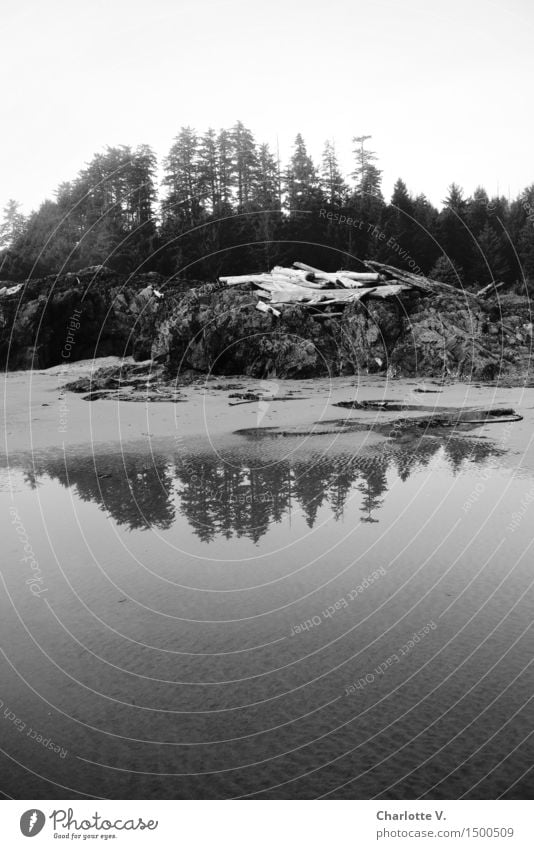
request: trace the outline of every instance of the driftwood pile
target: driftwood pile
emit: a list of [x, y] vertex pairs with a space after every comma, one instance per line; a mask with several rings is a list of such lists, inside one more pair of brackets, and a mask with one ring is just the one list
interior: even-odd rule
[[[260, 299], [255, 307], [261, 311], [281, 316], [279, 308], [289, 304], [312, 308], [320, 314], [323, 307], [338, 306], [343, 307], [348, 303], [353, 303], [366, 298], [383, 298], [396, 297], [406, 291], [417, 291], [427, 294], [454, 294], [457, 298], [460, 292], [452, 286], [378, 262], [366, 261], [367, 272], [341, 270], [331, 273], [296, 261], [291, 268], [276, 266], [271, 272], [246, 275], [219, 277], [220, 282], [227, 286], [254, 284]], [[463, 294], [472, 298], [478, 296], [464, 290]], [[329, 317], [340, 313], [328, 311], [324, 314]]]

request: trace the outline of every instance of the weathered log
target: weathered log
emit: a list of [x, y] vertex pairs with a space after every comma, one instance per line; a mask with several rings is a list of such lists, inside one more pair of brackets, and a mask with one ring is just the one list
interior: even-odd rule
[[320, 282], [316, 282], [310, 281], [304, 278], [293, 278], [277, 273], [273, 272], [269, 275], [272, 280], [289, 286], [294, 285], [301, 286], [312, 289], [324, 289], [330, 284], [326, 281]]
[[313, 290], [306, 287], [277, 280], [271, 279], [260, 282], [256, 280], [255, 285], [259, 288], [263, 290], [274, 294], [285, 293], [289, 296], [293, 295], [295, 296], [299, 295], [309, 299], [315, 295], [317, 290]]
[[489, 294], [499, 289], [505, 285], [505, 282], [494, 283], [493, 280], [491, 283], [484, 287], [476, 293], [477, 297], [484, 297]]
[[256, 305], [256, 309], [262, 312], [269, 313], [274, 315], [279, 318], [281, 314], [279, 310], [275, 309], [272, 305], [264, 303], [263, 301], [258, 301]]
[[288, 268], [279, 266], [275, 266], [270, 273], [274, 274], [287, 276], [291, 279], [296, 278], [308, 281], [313, 282], [315, 276], [314, 272], [301, 269]]
[[338, 273], [337, 278], [338, 282], [346, 289], [356, 289], [362, 287], [366, 285], [364, 281], [358, 281], [344, 275], [345, 274]]
[[411, 287], [407, 285], [401, 284], [387, 284], [376, 287], [372, 292], [371, 297], [376, 298], [384, 298], [394, 296], [396, 296], [402, 292], [410, 289]]
[[380, 282], [381, 276], [379, 273], [367, 272], [354, 272], [341, 269], [336, 273], [339, 275], [350, 279], [356, 282], [369, 283], [376, 283]]
[[409, 286], [431, 294], [435, 294], [446, 293], [457, 297], [464, 295], [470, 298], [478, 299], [478, 295], [465, 289], [460, 289], [440, 281], [432, 280], [421, 275], [417, 275], [380, 262], [368, 260], [364, 262], [368, 268], [381, 270], [396, 278], [399, 282], [407, 284]]
[[309, 272], [322, 274], [323, 273], [319, 270], [311, 266], [304, 263], [298, 262], [294, 262], [293, 264], [293, 268], [303, 270]]
[[256, 274], [242, 275], [223, 277], [219, 277], [219, 281], [229, 286], [244, 284], [251, 282], [256, 282], [265, 280], [269, 278], [269, 274], [264, 273], [262, 274]]
[[273, 290], [271, 296], [271, 301], [273, 304], [284, 303], [300, 303], [304, 302], [317, 303], [321, 302], [327, 295], [319, 294], [303, 287], [292, 286], [279, 289]]
[[319, 281], [323, 280], [324, 281], [335, 284], [338, 278], [338, 272], [332, 273], [326, 272], [308, 265], [304, 263], [296, 262], [292, 264], [296, 267], [296, 268], [313, 273], [316, 280]]
[[327, 290], [320, 296], [311, 300], [304, 304], [305, 306], [319, 304], [322, 306], [333, 304], [344, 304], [358, 301], [374, 292], [376, 289], [367, 287], [354, 290], [336, 290], [338, 291]]

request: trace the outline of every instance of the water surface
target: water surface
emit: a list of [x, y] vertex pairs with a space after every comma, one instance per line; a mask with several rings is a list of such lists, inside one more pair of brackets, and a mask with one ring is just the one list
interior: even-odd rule
[[423, 434], [412, 440], [357, 440], [350, 434], [305, 439], [243, 435], [215, 445], [198, 440], [73, 449], [10, 456], [1, 471], [2, 534], [0, 743], [4, 794], [18, 798], [134, 797], [199, 798], [522, 798], [528, 795], [532, 750], [532, 602], [531, 503], [534, 498], [534, 474], [527, 455], [510, 450], [503, 425], [469, 433]]

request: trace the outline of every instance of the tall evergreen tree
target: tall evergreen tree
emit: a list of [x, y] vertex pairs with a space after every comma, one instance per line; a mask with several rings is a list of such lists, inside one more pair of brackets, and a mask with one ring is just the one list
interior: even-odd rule
[[198, 155], [199, 141], [196, 133], [190, 126], [182, 127], [172, 146], [164, 162], [165, 175], [162, 184], [167, 187], [168, 193], [162, 205], [162, 211], [165, 218], [174, 219], [191, 227], [198, 221], [201, 206]]
[[234, 153], [232, 139], [228, 130], [222, 129], [217, 137], [218, 159], [219, 187], [221, 204], [226, 207], [230, 205], [235, 184], [235, 164], [233, 154]]
[[418, 194], [413, 203], [413, 216], [416, 222], [413, 233], [412, 248], [413, 257], [424, 273], [428, 273], [434, 265], [441, 253], [437, 236], [439, 215], [438, 211], [423, 194]]
[[356, 182], [356, 192], [359, 194], [380, 194], [381, 178], [382, 172], [376, 167], [375, 163], [377, 159], [376, 153], [365, 148], [366, 141], [373, 137], [370, 135], [365, 135], [352, 138], [355, 145], [354, 152], [356, 163], [356, 168], [352, 175]]
[[200, 141], [198, 156], [198, 175], [199, 189], [205, 205], [207, 203], [210, 212], [215, 215], [219, 212], [221, 198], [219, 164], [217, 137], [215, 130], [210, 128], [203, 135]]
[[309, 155], [302, 135], [298, 134], [295, 139], [294, 149], [286, 175], [286, 204], [289, 210], [294, 212], [302, 210], [308, 210], [312, 207], [316, 206], [320, 199], [317, 171], [312, 159]]
[[395, 183], [391, 199], [391, 204], [398, 213], [413, 216], [414, 208], [414, 203], [403, 180], [399, 178]]
[[508, 278], [510, 270], [500, 235], [495, 230], [488, 221], [477, 237], [478, 250], [475, 254], [472, 270], [472, 281], [481, 286], [486, 285], [492, 281], [498, 282]]
[[11, 246], [21, 235], [24, 229], [25, 223], [25, 218], [19, 211], [20, 204], [13, 199], [10, 199], [4, 208], [3, 213], [3, 220], [0, 226], [0, 249]]
[[439, 221], [439, 235], [440, 247], [447, 257], [462, 269], [466, 280], [470, 278], [475, 250], [474, 239], [470, 233], [467, 221], [468, 204], [464, 197], [462, 189], [453, 182], [449, 187], [447, 196], [444, 201], [444, 208], [440, 214]]
[[320, 188], [328, 204], [332, 207], [339, 208], [343, 206], [347, 199], [348, 189], [340, 170], [334, 143], [327, 140], [325, 143], [322, 158], [320, 177]]
[[261, 144], [258, 150], [257, 163], [257, 173], [253, 191], [252, 199], [255, 206], [260, 209], [276, 210], [280, 210], [280, 193], [278, 163], [271, 151], [268, 144]]
[[258, 168], [258, 161], [253, 133], [242, 124], [239, 120], [232, 129], [232, 139], [234, 150], [237, 210], [242, 211], [249, 206], [253, 194]]

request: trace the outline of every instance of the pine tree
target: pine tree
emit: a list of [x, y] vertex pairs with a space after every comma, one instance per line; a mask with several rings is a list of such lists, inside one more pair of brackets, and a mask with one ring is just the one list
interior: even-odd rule
[[477, 238], [478, 251], [473, 264], [472, 279], [482, 287], [493, 281], [498, 282], [508, 278], [510, 270], [505, 253], [503, 241], [499, 235], [488, 221]]
[[443, 253], [462, 269], [466, 280], [471, 277], [474, 254], [474, 242], [466, 222], [467, 214], [467, 203], [463, 195], [462, 189], [453, 182], [449, 187], [447, 196], [444, 201], [444, 208], [440, 214], [439, 221], [439, 242]]
[[267, 210], [276, 210], [280, 209], [280, 199], [278, 165], [277, 161], [271, 151], [268, 144], [261, 144], [258, 150], [258, 156], [257, 175], [252, 196], [254, 204], [257, 208]]
[[236, 177], [237, 207], [239, 212], [248, 207], [253, 193], [255, 181], [257, 174], [258, 162], [255, 142], [252, 132], [244, 126], [239, 120], [232, 129], [231, 134], [234, 150], [235, 173]]
[[258, 170], [252, 198], [252, 204], [257, 213], [253, 218], [254, 233], [253, 240], [260, 243], [257, 256], [260, 266], [268, 268], [275, 264], [272, 254], [272, 245], [281, 222], [281, 203], [279, 179], [279, 165], [267, 144], [262, 144], [258, 151]]
[[325, 143], [322, 158], [320, 177], [320, 188], [328, 204], [332, 207], [339, 208], [343, 206], [346, 200], [348, 192], [348, 188], [340, 171], [335, 149], [334, 143], [327, 140]]
[[218, 159], [219, 191], [221, 204], [227, 207], [231, 204], [231, 201], [235, 184], [235, 165], [233, 153], [233, 145], [231, 136], [228, 130], [222, 129], [217, 137]]
[[156, 199], [155, 181], [157, 162], [155, 154], [149, 146], [141, 145], [133, 152], [126, 175], [127, 188], [126, 210], [132, 229], [145, 225], [149, 222], [153, 222], [154, 216], [154, 206]]
[[413, 203], [413, 216], [416, 222], [413, 233], [412, 254], [424, 273], [428, 273], [437, 260], [440, 254], [438, 239], [438, 223], [439, 215], [438, 211], [428, 200], [424, 194], [418, 194]]
[[293, 212], [310, 209], [320, 203], [320, 196], [317, 173], [314, 163], [308, 154], [302, 135], [298, 134], [295, 139], [294, 150], [286, 175], [286, 204], [289, 210]]
[[462, 287], [464, 282], [464, 270], [453, 260], [449, 256], [441, 255], [437, 260], [435, 264], [429, 273], [429, 278], [458, 287]]
[[388, 238], [379, 247], [378, 255], [381, 260], [401, 267], [408, 268], [411, 261], [418, 262], [415, 246], [415, 236], [417, 225], [414, 220], [414, 203], [403, 180], [399, 178], [395, 183], [390, 205], [383, 212], [383, 228]]
[[399, 178], [395, 183], [391, 199], [391, 205], [395, 208], [398, 213], [412, 216], [414, 211], [414, 203], [403, 180]]
[[482, 232], [490, 217], [488, 211], [490, 203], [487, 193], [482, 187], [477, 187], [472, 198], [469, 198], [466, 205], [466, 221], [473, 235], [476, 237]]
[[180, 221], [188, 226], [192, 226], [198, 221], [201, 207], [200, 200], [200, 188], [198, 158], [199, 141], [195, 132], [190, 126], [182, 127], [172, 146], [164, 162], [165, 176], [162, 183], [168, 188], [168, 194], [162, 205], [164, 217]]
[[365, 149], [365, 142], [372, 137], [370, 134], [352, 138], [355, 145], [354, 152], [356, 160], [356, 168], [352, 175], [356, 182], [356, 193], [362, 195], [380, 195], [381, 179], [382, 172], [376, 167], [375, 163], [377, 159], [376, 153]]
[[215, 130], [209, 128], [207, 132], [202, 136], [200, 143], [198, 157], [198, 179], [200, 191], [205, 203], [207, 203], [212, 214], [216, 215], [219, 210], [221, 198], [217, 136]]
[[463, 190], [454, 182], [449, 185], [448, 194], [443, 202], [445, 207], [461, 216], [466, 212], [467, 203], [463, 196]]
[[25, 217], [19, 211], [19, 203], [13, 199], [10, 199], [4, 208], [3, 213], [3, 221], [0, 227], [0, 248], [4, 248], [12, 246], [16, 240], [20, 237], [24, 229], [26, 221]]

